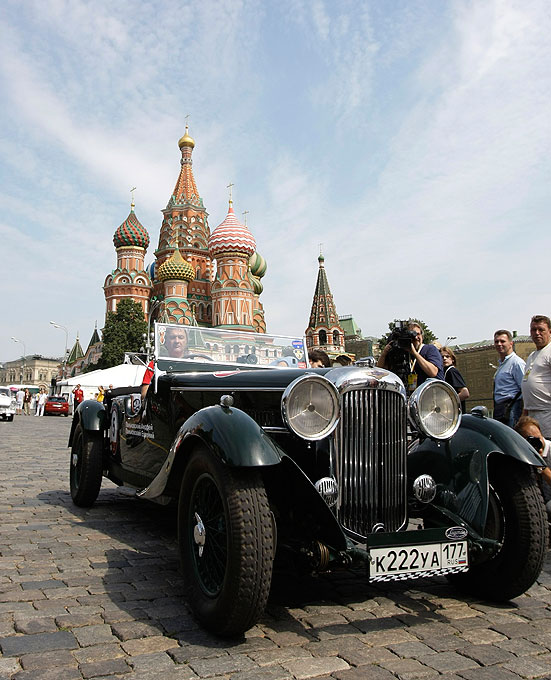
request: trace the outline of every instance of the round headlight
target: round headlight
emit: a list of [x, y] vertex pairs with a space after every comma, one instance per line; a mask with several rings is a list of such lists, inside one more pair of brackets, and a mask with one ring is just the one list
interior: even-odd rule
[[339, 418], [339, 395], [333, 383], [321, 376], [307, 374], [298, 378], [287, 387], [282, 398], [281, 408], [284, 421], [293, 432], [302, 438], [308, 440], [318, 440], [330, 434], [336, 426]]
[[439, 380], [426, 380], [411, 396], [409, 402], [410, 415], [421, 432], [434, 439], [447, 439], [454, 435], [459, 426], [461, 415], [460, 401], [456, 392], [449, 384]]

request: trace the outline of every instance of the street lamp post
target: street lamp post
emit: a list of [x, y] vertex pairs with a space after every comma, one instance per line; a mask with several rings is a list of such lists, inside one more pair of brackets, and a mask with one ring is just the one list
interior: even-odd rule
[[23, 382], [23, 375], [25, 370], [26, 362], [26, 348], [25, 343], [21, 340], [18, 339], [13, 336], [10, 337], [13, 341], [21, 343], [23, 346], [23, 357], [22, 370], [20, 373], [20, 384], [24, 383]]
[[65, 379], [66, 377], [66, 364], [67, 360], [68, 338], [68, 331], [66, 327], [57, 323], [53, 321], [48, 322], [56, 328], [61, 329], [65, 331], [65, 347], [63, 363], [62, 374], [62, 378]]

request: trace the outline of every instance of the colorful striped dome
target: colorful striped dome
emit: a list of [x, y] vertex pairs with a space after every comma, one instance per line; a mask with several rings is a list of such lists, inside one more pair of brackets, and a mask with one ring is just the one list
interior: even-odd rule
[[216, 227], [212, 233], [209, 240], [209, 251], [213, 257], [226, 252], [239, 252], [250, 256], [256, 251], [256, 243], [254, 238], [246, 226], [241, 224], [236, 217], [230, 201], [228, 214], [221, 224]]
[[132, 209], [127, 218], [119, 227], [114, 234], [113, 241], [116, 248], [127, 246], [135, 246], [147, 249], [150, 241], [149, 235], [147, 231], [140, 222]]
[[177, 248], [172, 255], [158, 268], [157, 277], [158, 281], [175, 280], [183, 280], [190, 281], [195, 278], [195, 273], [192, 266], [185, 260], [183, 258], [179, 250]]
[[264, 258], [256, 251], [250, 258], [249, 263], [251, 274], [256, 277], [261, 278], [265, 275], [267, 268], [267, 264]]

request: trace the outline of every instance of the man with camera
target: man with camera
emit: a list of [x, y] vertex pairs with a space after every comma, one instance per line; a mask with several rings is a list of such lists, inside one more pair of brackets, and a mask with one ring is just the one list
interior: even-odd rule
[[[422, 329], [418, 323], [413, 321], [407, 323], [407, 329], [403, 322], [393, 330], [390, 340], [381, 353], [377, 365], [397, 373], [407, 384], [408, 391], [412, 391], [430, 377], [444, 380], [443, 364], [442, 357], [438, 349], [433, 345], [423, 345], [423, 334]], [[405, 363], [405, 369], [401, 368]]]

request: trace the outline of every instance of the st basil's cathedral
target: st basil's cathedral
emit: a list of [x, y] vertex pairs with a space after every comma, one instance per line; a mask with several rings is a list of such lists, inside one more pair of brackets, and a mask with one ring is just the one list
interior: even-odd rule
[[259, 299], [263, 287], [261, 280], [266, 271], [266, 262], [256, 251], [256, 241], [246, 225], [241, 224], [234, 213], [231, 192], [227, 216], [211, 233], [208, 223], [208, 215], [198, 191], [192, 168], [192, 154], [195, 144], [186, 127], [185, 135], [178, 142], [181, 153], [181, 169], [171, 196], [165, 208], [154, 262], [146, 267], [145, 258], [151, 237], [136, 215], [133, 200], [129, 215], [115, 232], [113, 240], [117, 255], [117, 267], [107, 276], [103, 287], [106, 301], [106, 312], [115, 311], [119, 300], [130, 297], [142, 305], [145, 317], [164, 322], [266, 333], [266, 326], [263, 307]]
[[[116, 268], [106, 276], [103, 288], [106, 302], [106, 313], [116, 311], [119, 300], [130, 298], [141, 304], [146, 320], [266, 333], [266, 324], [263, 307], [259, 297], [263, 290], [262, 280], [267, 268], [264, 258], [256, 252], [256, 242], [246, 224], [240, 223], [234, 212], [230, 186], [229, 208], [226, 217], [211, 233], [208, 223], [208, 214], [197, 188], [192, 168], [192, 155], [195, 144], [186, 126], [185, 133], [178, 143], [181, 154], [180, 170], [174, 189], [165, 209], [153, 262], [146, 267], [146, 253], [150, 243], [149, 233], [136, 216], [134, 199], [128, 217], [116, 230], [113, 238], [117, 259]], [[338, 318], [324, 268], [324, 258], [320, 253], [318, 276], [309, 323], [306, 334], [308, 348], [322, 348], [332, 357], [344, 351], [344, 333]], [[67, 359], [69, 375], [79, 374], [85, 366], [98, 360], [101, 355], [102, 344], [96, 327], [85, 353], [78, 338]]]

